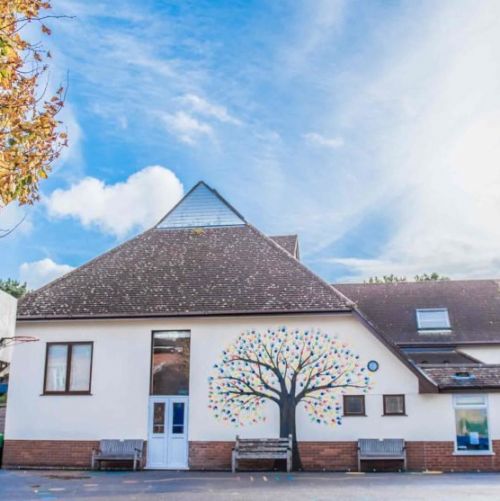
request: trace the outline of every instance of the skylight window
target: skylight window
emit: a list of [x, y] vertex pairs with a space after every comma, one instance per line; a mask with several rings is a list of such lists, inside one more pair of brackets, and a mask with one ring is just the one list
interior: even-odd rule
[[451, 326], [450, 325], [448, 310], [445, 308], [434, 308], [430, 309], [416, 309], [417, 320], [418, 330], [449, 330]]

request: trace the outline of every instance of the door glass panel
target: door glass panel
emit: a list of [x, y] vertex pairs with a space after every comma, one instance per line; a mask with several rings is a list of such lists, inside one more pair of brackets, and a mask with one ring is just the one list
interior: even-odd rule
[[153, 333], [152, 375], [151, 373], [152, 386], [152, 395], [188, 395], [189, 387], [189, 367], [190, 345], [190, 331], [163, 331]]
[[173, 411], [172, 426], [172, 434], [184, 434], [184, 417], [185, 405], [182, 401], [173, 403], [173, 408], [172, 413]]
[[155, 402], [153, 410], [153, 434], [163, 434], [165, 431], [165, 402]]

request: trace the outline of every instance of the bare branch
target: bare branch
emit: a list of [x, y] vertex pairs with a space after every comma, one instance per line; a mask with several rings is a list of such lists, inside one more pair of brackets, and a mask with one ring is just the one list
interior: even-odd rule
[[26, 214], [24, 214], [21, 220], [17, 223], [12, 228], [8, 229], [1, 229], [0, 227], [0, 239], [6, 237], [16, 230], [25, 220], [26, 218]]

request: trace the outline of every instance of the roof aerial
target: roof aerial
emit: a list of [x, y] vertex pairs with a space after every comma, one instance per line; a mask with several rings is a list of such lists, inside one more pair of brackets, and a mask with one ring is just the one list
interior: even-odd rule
[[202, 227], [238, 226], [246, 224], [245, 219], [225, 200], [215, 190], [211, 188], [202, 181], [196, 184], [164, 218], [157, 224], [156, 228], [167, 229]]

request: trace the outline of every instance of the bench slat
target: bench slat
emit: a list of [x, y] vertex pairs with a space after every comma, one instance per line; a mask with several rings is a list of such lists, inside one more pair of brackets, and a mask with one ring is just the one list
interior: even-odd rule
[[250, 453], [246, 453], [248, 454], [238, 455], [238, 459], [285, 459], [287, 458], [287, 454], [266, 454]]
[[406, 448], [404, 439], [358, 439], [358, 470], [361, 471], [361, 460], [374, 460], [395, 459], [404, 461], [404, 467], [406, 470]]
[[236, 436], [236, 443], [233, 452], [233, 458], [232, 471], [236, 471], [238, 459], [287, 459], [287, 472], [291, 471], [292, 464], [291, 435], [287, 438], [255, 439], [241, 439]]

